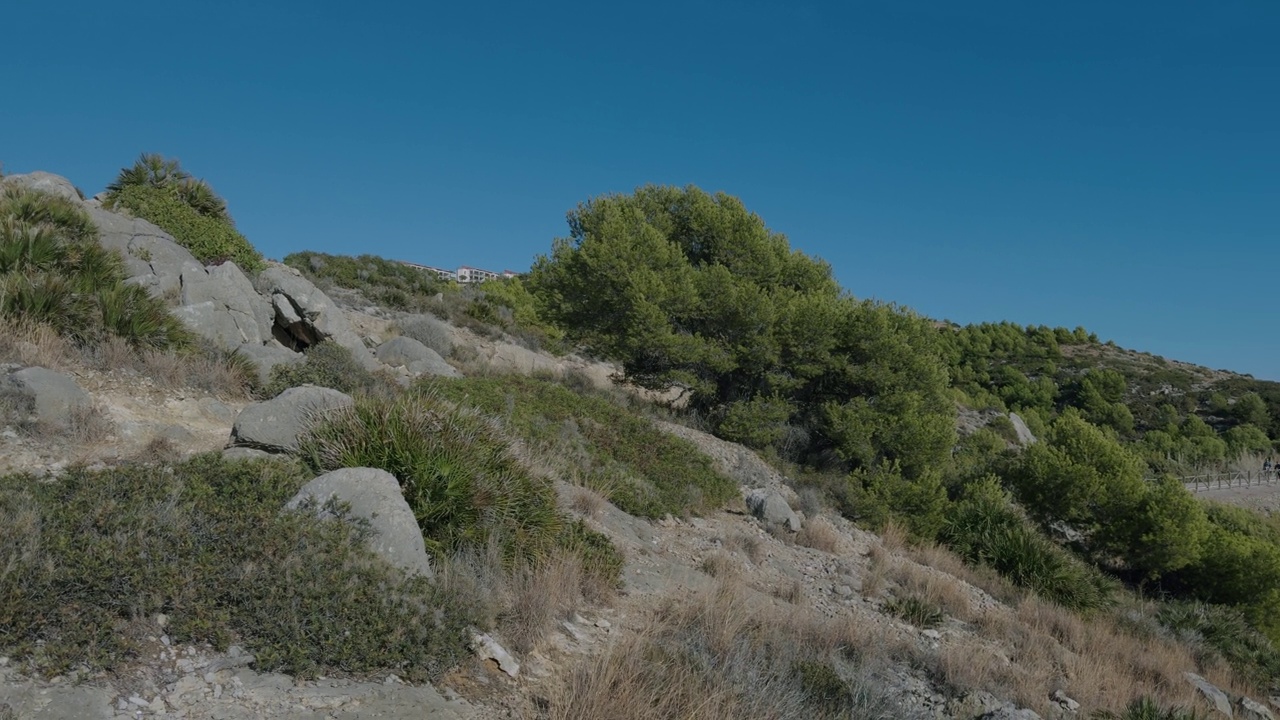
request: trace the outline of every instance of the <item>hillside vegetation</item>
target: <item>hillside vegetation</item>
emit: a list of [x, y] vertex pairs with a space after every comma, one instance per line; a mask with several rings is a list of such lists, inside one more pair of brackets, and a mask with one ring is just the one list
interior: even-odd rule
[[[295, 252], [285, 262], [350, 305], [379, 304], [363, 321], [419, 341], [472, 375], [446, 378], [377, 363], [363, 344], [321, 339], [262, 375], [241, 352], [202, 350], [156, 297], [125, 280], [122, 258], [102, 249], [88, 212], [72, 199], [0, 185], [0, 330], [0, 361], [32, 356], [18, 344], [45, 338], [130, 390], [157, 385], [166, 359], [181, 393], [206, 385], [179, 376], [227, 374], [223, 398], [242, 407], [312, 383], [351, 396], [324, 412], [303, 411], [294, 444], [260, 460], [183, 453], [158, 438], [139, 455], [0, 477], [0, 543], [0, 652], [26, 673], [85, 677], [144, 661], [156, 636], [217, 649], [243, 644], [263, 671], [436, 681], [463, 662], [479, 631], [493, 632], [533, 666], [560, 628], [577, 638], [582, 607], [615, 601], [649, 571], [670, 593], [628, 606], [652, 615], [530, 693], [542, 717], [893, 717], [889, 683], [909, 676], [959, 702], [983, 687], [1057, 714], [1055, 690], [1070, 685], [1094, 717], [1193, 717], [1146, 697], [1195, 698], [1182, 673], [1205, 672], [1237, 692], [1280, 692], [1280, 518], [1196, 499], [1177, 476], [1248, 463], [1280, 448], [1280, 384], [1166, 361], [1106, 344], [1085, 329], [945, 324], [840, 288], [827, 263], [798, 251], [733, 196], [659, 185], [591, 199], [569, 213], [569, 232], [522, 277], [466, 288], [385, 258]], [[261, 281], [266, 261], [235, 228], [224, 200], [169, 159], [145, 154], [108, 188], [105, 205], [154, 221], [209, 265], [231, 260]], [[283, 509], [310, 478], [341, 468], [381, 468], [432, 575], [402, 571], [369, 548], [370, 524], [339, 502]], [[628, 387], [604, 389], [549, 357], [541, 375], [499, 375], [462, 357], [503, 343], [612, 360]], [[778, 502], [790, 517], [774, 521], [745, 499]], [[1011, 413], [1022, 418], [1038, 440], [1020, 439]], [[657, 408], [648, 389], [678, 400]]]

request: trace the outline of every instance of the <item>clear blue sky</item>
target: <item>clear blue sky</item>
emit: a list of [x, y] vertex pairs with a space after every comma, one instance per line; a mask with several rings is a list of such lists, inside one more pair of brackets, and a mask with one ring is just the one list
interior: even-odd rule
[[735, 194], [799, 249], [826, 259], [854, 295], [898, 302], [935, 318], [1086, 327], [1129, 348], [1280, 379], [1280, 2], [828, 2], [466, 3], [206, 2], [11, 2], [4, 11], [0, 159], [9, 173], [42, 169], [66, 175], [92, 195], [143, 150], [175, 156], [224, 195], [243, 232], [272, 258], [303, 249], [522, 271], [565, 230], [564, 213], [586, 198], [651, 183], [688, 184]]

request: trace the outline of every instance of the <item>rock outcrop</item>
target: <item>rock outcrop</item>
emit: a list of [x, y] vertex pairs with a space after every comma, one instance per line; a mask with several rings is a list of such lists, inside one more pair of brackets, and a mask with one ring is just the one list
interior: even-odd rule
[[375, 352], [377, 359], [388, 366], [405, 368], [414, 375], [421, 375], [425, 374], [448, 377], [462, 377], [461, 373], [451, 366], [436, 352], [417, 340], [406, 336], [398, 336], [381, 344]]
[[336, 390], [307, 385], [287, 390], [271, 400], [252, 404], [245, 408], [236, 419], [231, 432], [230, 447], [247, 447], [278, 453], [291, 453], [297, 451], [300, 437], [317, 417], [335, 409], [352, 406], [353, 401], [351, 397]]
[[324, 474], [308, 482], [287, 505], [287, 509], [295, 509], [311, 501], [321, 517], [327, 517], [326, 504], [332, 499], [349, 504], [351, 515], [368, 520], [373, 533], [368, 542], [372, 550], [392, 564], [409, 573], [433, 577], [431, 562], [426, 550], [422, 532], [396, 478], [383, 470], [371, 468], [344, 468]]
[[301, 350], [314, 345], [323, 340], [331, 340], [348, 349], [357, 360], [369, 370], [380, 369], [380, 363], [372, 356], [339, 307], [295, 269], [281, 264], [272, 264], [259, 274], [254, 283], [256, 289], [264, 298], [268, 298], [274, 313], [272, 332], [275, 339], [294, 350]]
[[59, 430], [72, 429], [77, 414], [88, 410], [91, 406], [91, 399], [72, 377], [63, 373], [39, 367], [27, 367], [8, 373], [0, 382], [0, 394], [18, 399], [26, 407], [20, 408], [30, 413], [31, 420], [38, 424]]

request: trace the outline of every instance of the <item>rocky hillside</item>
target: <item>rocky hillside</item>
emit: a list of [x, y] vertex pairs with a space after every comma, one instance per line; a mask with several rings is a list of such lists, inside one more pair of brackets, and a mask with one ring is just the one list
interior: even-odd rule
[[233, 262], [204, 263], [157, 225], [86, 199], [65, 179], [38, 172], [1, 181], [63, 198], [89, 215], [103, 247], [120, 252], [126, 280], [164, 301], [192, 339], [182, 351], [105, 338], [84, 342], [19, 319], [5, 318], [0, 342], [0, 718], [365, 718], [1029, 718], [1146, 717], [1173, 707], [1230, 717], [1272, 718], [1274, 678], [1252, 676], [1203, 635], [1169, 629], [1160, 604], [1123, 590], [1114, 606], [1078, 613], [934, 542], [912, 540], [893, 522], [874, 534], [854, 524], [817, 482], [785, 474], [745, 446], [712, 436], [650, 392], [619, 384], [615, 365], [537, 350], [502, 329], [374, 303], [357, 288], [319, 287], [295, 268], [273, 262], [247, 271]]

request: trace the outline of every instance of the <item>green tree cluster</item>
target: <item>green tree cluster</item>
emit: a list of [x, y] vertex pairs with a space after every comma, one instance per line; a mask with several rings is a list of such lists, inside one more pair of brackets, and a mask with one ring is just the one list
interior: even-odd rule
[[947, 392], [948, 377], [938, 335], [931, 323], [900, 307], [854, 299], [838, 287], [827, 264], [791, 249], [785, 237], [771, 230], [736, 198], [688, 187], [645, 186], [628, 195], [610, 195], [591, 199], [568, 214], [570, 236], [556, 241], [550, 254], [537, 259], [527, 282], [542, 315], [565, 330], [569, 341], [592, 353], [621, 362], [629, 379], [649, 388], [683, 388], [689, 402], [722, 435], [804, 459], [825, 451], [872, 476], [886, 466], [913, 482], [944, 463], [954, 441], [954, 406]]
[[266, 266], [262, 256], [236, 228], [223, 199], [204, 181], [195, 178], [181, 168], [179, 162], [153, 153], [143, 153], [133, 166], [122, 169], [116, 180], [108, 186], [104, 205], [109, 208], [122, 208], [159, 226], [203, 263], [209, 264], [230, 260], [246, 271], [256, 271]]

